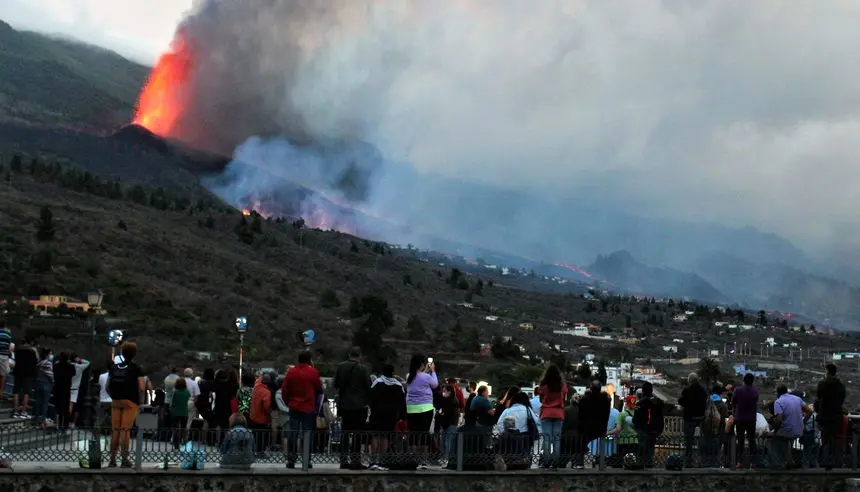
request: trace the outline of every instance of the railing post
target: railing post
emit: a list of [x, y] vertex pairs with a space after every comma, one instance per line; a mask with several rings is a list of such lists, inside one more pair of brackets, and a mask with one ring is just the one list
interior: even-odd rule
[[134, 468], [137, 472], [142, 470], [143, 440], [143, 429], [138, 428], [135, 441], [135, 455]]
[[605, 458], [605, 444], [604, 437], [598, 437], [598, 448], [599, 458], [598, 462], [600, 471], [604, 471], [606, 469]]
[[456, 442], [456, 467], [457, 471], [463, 471], [464, 451], [464, 435], [462, 432], [458, 432]]
[[[858, 469], [858, 456], [857, 443], [858, 445], [857, 435], [852, 432], [851, 436], [852, 440], [851, 455], [851, 469]], [[836, 442], [844, 446], [845, 442], [840, 439]], [[844, 451], [836, 454], [838, 456], [844, 456]], [[844, 466], [844, 458], [843, 463], [839, 463], [840, 468]], [[832, 460], [835, 458], [831, 458], [831, 462]]]
[[302, 448], [302, 471], [308, 472], [310, 466], [311, 452], [311, 440], [313, 437], [313, 432], [309, 429], [304, 429], [304, 436]]

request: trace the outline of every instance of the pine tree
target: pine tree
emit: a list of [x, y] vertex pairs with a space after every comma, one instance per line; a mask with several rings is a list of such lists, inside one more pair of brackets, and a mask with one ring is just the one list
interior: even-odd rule
[[55, 235], [55, 228], [53, 220], [53, 214], [47, 206], [43, 206], [40, 211], [40, 218], [37, 223], [37, 239], [40, 241], [49, 241], [54, 239]]

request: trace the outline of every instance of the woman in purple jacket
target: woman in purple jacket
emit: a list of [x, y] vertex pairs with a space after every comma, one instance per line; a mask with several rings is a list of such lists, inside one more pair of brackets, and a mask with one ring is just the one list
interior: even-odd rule
[[406, 418], [410, 436], [410, 443], [413, 448], [413, 453], [419, 456], [418, 469], [427, 469], [428, 442], [434, 413], [433, 398], [434, 391], [438, 386], [438, 380], [435, 371], [435, 365], [422, 354], [414, 354], [411, 360], [407, 380], [407, 392], [406, 399], [407, 413]]

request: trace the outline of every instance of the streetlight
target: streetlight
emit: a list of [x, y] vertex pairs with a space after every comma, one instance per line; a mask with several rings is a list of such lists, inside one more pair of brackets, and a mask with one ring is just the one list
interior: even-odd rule
[[[102, 303], [104, 296], [103, 292], [99, 288], [87, 293], [88, 315], [90, 325], [89, 329], [90, 333], [89, 360], [93, 362], [94, 350], [96, 339], [97, 318], [102, 312]], [[100, 450], [100, 446], [96, 432], [100, 432], [101, 416], [101, 407], [97, 406], [98, 410], [97, 421], [93, 427], [96, 431], [90, 436], [89, 444], [90, 466], [93, 466], [96, 450]], [[91, 425], [92, 407], [98, 395], [93, 389], [92, 385], [87, 382], [88, 393], [84, 407], [83, 418], [84, 426]]]
[[248, 322], [246, 316], [240, 316], [235, 319], [234, 325], [236, 330], [239, 335], [240, 339], [239, 369], [239, 379], [241, 385], [243, 367], [244, 359], [244, 335], [248, 329]]

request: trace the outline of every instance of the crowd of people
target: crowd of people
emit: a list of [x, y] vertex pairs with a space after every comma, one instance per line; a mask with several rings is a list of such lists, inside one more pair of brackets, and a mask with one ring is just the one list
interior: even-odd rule
[[797, 391], [789, 391], [786, 385], [777, 385], [775, 399], [767, 400], [760, 398], [753, 374], [747, 373], [739, 387], [716, 385], [710, 392], [706, 391], [696, 374], [691, 374], [678, 400], [683, 412], [685, 443], [684, 461], [686, 466], [694, 466], [694, 450], [698, 449], [701, 465], [711, 467], [731, 464], [731, 448], [735, 449], [735, 468], [764, 466], [770, 468], [837, 468], [843, 466], [847, 449], [850, 422], [844, 411], [846, 392], [844, 384], [838, 379], [836, 365], [826, 364], [826, 377], [818, 384], [814, 402], [809, 404], [803, 400], [807, 395]]
[[[434, 362], [420, 353], [412, 357], [405, 377], [397, 377], [393, 365], [384, 365], [379, 375], [371, 375], [356, 347], [337, 369], [329, 389], [325, 387], [308, 351], [285, 373], [205, 369], [199, 377], [192, 368], [173, 369], [156, 388], [136, 362], [137, 345], [126, 341], [108, 369], [98, 374], [100, 426], [110, 434], [110, 466], [129, 466], [130, 433], [143, 403], [155, 409], [157, 436], [185, 454], [206, 445], [220, 447], [223, 467], [246, 467], [275, 448], [284, 454], [289, 469], [307, 455], [298, 446], [308, 446], [311, 455], [324, 452], [332, 441], [337, 421], [338, 462], [341, 468], [383, 470], [396, 467], [423, 469], [434, 465], [472, 469], [491, 467], [498, 469], [584, 467], [603, 458], [607, 466], [654, 467], [654, 451], [664, 430], [666, 407], [648, 382], [620, 399], [609, 395], [595, 379], [581, 395], [566, 382], [559, 368], [550, 365], [530, 395], [518, 387], [507, 388], [492, 401], [487, 386], [438, 376]], [[836, 376], [836, 367], [830, 364], [812, 405], [804, 402], [804, 396], [779, 385], [773, 402], [760, 400], [753, 375], [748, 373], [739, 387], [715, 383], [710, 390], [692, 373], [677, 401], [683, 416], [683, 464], [687, 467], [769, 466], [838, 467], [844, 463], [848, 419], [844, 416], [845, 388]], [[32, 419], [65, 434], [80, 418], [80, 397], [90, 379], [90, 362], [65, 351], [55, 358], [52, 351], [26, 340], [16, 348], [7, 328], [0, 330], [0, 386], [10, 372], [14, 375], [13, 417]], [[55, 422], [48, 418], [48, 402], [54, 406]]]

